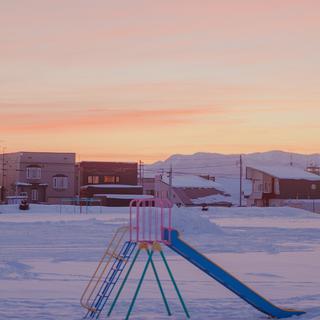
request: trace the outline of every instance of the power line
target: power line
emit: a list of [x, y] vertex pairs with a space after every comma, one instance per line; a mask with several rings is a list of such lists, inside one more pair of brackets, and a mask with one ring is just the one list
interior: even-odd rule
[[[189, 169], [198, 169], [215, 168], [223, 168], [234, 167], [238, 167], [238, 165], [236, 164], [232, 165], [213, 165], [207, 166], [191, 167], [176, 167], [180, 170], [181, 168], [182, 170]], [[159, 171], [164, 168], [155, 169], [149, 168], [150, 169], [145, 169], [145, 171], [151, 171], [155, 172]]]

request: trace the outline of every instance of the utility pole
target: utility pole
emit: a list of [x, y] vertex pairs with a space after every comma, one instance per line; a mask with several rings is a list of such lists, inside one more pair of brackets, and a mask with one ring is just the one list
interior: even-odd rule
[[141, 165], [141, 182], [142, 182], [141, 184], [143, 187], [144, 183], [144, 162], [142, 162]]
[[5, 199], [5, 185], [4, 187], [5, 183], [4, 181], [5, 179], [5, 147], [2, 147], [2, 172], [1, 189], [1, 201], [4, 201]]
[[82, 185], [81, 176], [81, 159], [79, 154], [78, 159], [77, 169], [78, 181], [78, 191], [77, 189], [78, 197], [78, 201], [80, 205], [80, 201], [81, 195], [80, 197], [81, 191], [81, 183]]
[[172, 186], [173, 174], [172, 163], [170, 166], [170, 169], [168, 173], [169, 181], [169, 200], [172, 201]]
[[143, 188], [144, 169], [144, 162], [140, 160], [139, 161], [139, 186], [140, 184]]
[[142, 185], [142, 162], [143, 161], [139, 160], [138, 167], [138, 181], [139, 185]]
[[240, 154], [240, 163], [239, 161], [240, 165], [240, 186], [239, 184], [240, 189], [239, 204], [241, 208], [242, 206], [242, 193], [243, 193], [242, 189], [242, 185], [243, 169], [242, 158], [242, 154]]

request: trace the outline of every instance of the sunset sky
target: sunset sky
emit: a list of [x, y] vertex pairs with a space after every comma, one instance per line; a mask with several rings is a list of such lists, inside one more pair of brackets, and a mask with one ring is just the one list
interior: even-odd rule
[[163, 159], [174, 153], [214, 152], [231, 153], [263, 151], [277, 149], [306, 153], [319, 152], [320, 138], [320, 0], [300, 0], [143, 0], [0, 0], [0, 145], [5, 145], [8, 151], [60, 151], [77, 152], [81, 159], [136, 161], [140, 159], [147, 162]]

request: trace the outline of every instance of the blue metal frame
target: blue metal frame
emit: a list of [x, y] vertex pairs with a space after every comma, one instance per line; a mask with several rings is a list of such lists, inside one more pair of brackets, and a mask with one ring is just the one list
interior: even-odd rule
[[126, 241], [123, 246], [118, 257], [114, 260], [113, 264], [106, 276], [106, 277], [99, 290], [92, 304], [93, 311], [88, 311], [86, 317], [98, 319], [100, 314], [109, 298], [116, 284], [120, 277], [120, 276], [126, 265], [126, 263], [130, 258], [136, 247], [136, 243], [134, 242]]

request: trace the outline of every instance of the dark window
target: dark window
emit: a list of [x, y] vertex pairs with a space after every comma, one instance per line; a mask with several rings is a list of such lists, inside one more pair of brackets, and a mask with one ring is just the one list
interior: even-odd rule
[[91, 184], [98, 184], [99, 182], [99, 176], [88, 176], [88, 183]]
[[64, 175], [57, 175], [53, 177], [53, 188], [56, 189], [67, 189], [68, 187], [69, 182], [68, 181], [68, 177]]
[[28, 166], [26, 169], [26, 178], [29, 179], [41, 179], [41, 168], [38, 166]]

